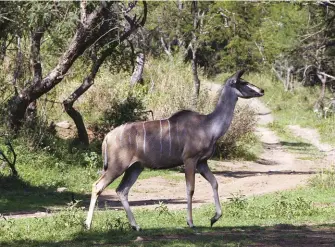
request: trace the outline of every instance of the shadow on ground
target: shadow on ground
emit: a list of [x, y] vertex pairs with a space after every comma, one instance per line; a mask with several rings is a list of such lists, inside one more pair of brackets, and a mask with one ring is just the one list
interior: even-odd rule
[[302, 175], [311, 174], [315, 174], [318, 172], [310, 171], [298, 171], [300, 172], [289, 170], [284, 170], [280, 171], [268, 171], [264, 172], [258, 171], [222, 171], [212, 172], [217, 176], [222, 176], [227, 177], [240, 178], [256, 176], [267, 175]]
[[[162, 202], [164, 205], [175, 204], [181, 204], [186, 205], [187, 203], [186, 199], [171, 199], [161, 198], [163, 199], [159, 199], [151, 200], [153, 199], [143, 200], [130, 200], [129, 202], [130, 206], [139, 206], [160, 205]], [[98, 200], [97, 204], [98, 208], [102, 209], [106, 209], [117, 208], [123, 209], [123, 207], [117, 196], [109, 195], [101, 195]], [[193, 203], [205, 203], [205, 201], [199, 200], [193, 200]], [[85, 200], [87, 201], [83, 202], [86, 207], [88, 208], [90, 200]]]
[[65, 206], [69, 203], [73, 202], [76, 200], [81, 200], [88, 196], [87, 195], [70, 192], [61, 192], [63, 193], [56, 192], [57, 188], [55, 187], [34, 186], [18, 177], [8, 176], [0, 176], [0, 213], [4, 215], [26, 214], [30, 213], [39, 212], [48, 212], [50, 207]]
[[76, 234], [69, 240], [57, 242], [29, 241], [22, 241], [0, 242], [1, 246], [38, 246], [53, 247], [60, 246], [64, 247], [71, 246], [145, 246], [167, 246], [171, 247], [178, 246], [274, 246], [278, 247], [291, 246], [299, 247], [334, 246], [335, 240], [335, 224], [328, 224], [312, 226], [296, 226], [286, 225], [265, 226], [219, 227], [208, 228], [210, 227], [201, 227], [194, 230], [186, 228], [172, 229], [171, 228], [163, 229], [154, 228], [150, 229], [145, 229], [140, 232], [135, 232], [131, 230], [126, 230], [122, 231], [116, 230], [112, 230], [103, 232], [89, 231], [82, 231]]

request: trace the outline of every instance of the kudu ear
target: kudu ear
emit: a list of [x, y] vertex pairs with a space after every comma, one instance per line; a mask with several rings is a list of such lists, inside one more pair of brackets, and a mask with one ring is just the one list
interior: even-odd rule
[[244, 73], [245, 72], [242, 68], [242, 70], [237, 71], [235, 75], [233, 77], [236, 82], [238, 82], [241, 77]]

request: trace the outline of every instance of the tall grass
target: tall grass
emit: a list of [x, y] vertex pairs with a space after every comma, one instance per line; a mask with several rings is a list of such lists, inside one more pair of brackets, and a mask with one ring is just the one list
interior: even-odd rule
[[316, 175], [312, 177], [309, 181], [310, 186], [320, 189], [325, 190], [334, 190], [335, 188], [335, 167], [331, 167], [333, 168], [323, 169]]

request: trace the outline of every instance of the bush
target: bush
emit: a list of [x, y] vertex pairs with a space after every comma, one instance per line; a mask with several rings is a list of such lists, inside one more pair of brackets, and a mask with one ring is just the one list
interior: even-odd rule
[[128, 96], [128, 97], [121, 101], [121, 102], [114, 99], [108, 104], [108, 108], [104, 111], [103, 115], [98, 123], [93, 125], [92, 128], [95, 134], [98, 139], [103, 139], [104, 135], [111, 129], [123, 124], [127, 122], [142, 121], [147, 120], [147, 113], [141, 99], [132, 96]]
[[257, 138], [253, 133], [254, 128], [256, 124], [256, 119], [254, 110], [247, 105], [243, 106], [237, 106], [232, 123], [229, 129], [225, 135], [218, 140], [214, 156], [218, 158], [248, 158], [252, 159], [254, 157], [247, 157], [247, 150], [253, 145], [257, 142]]
[[317, 174], [318, 175], [312, 177], [309, 181], [309, 183], [312, 187], [316, 187], [316, 188], [325, 190], [331, 190], [335, 189], [335, 169], [334, 167], [332, 168], [323, 170]]

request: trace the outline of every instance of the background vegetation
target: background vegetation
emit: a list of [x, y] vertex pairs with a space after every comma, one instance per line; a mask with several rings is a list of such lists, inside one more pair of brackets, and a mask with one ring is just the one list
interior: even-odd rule
[[[85, 199], [102, 166], [100, 144], [103, 137], [109, 130], [127, 121], [164, 118], [181, 109], [192, 109], [206, 114], [212, 110], [216, 102], [204, 84], [209, 81], [222, 84], [229, 75], [242, 68], [248, 71], [244, 78], [265, 89], [264, 102], [273, 110], [276, 120], [271, 128], [284, 135], [288, 124], [317, 128], [324, 142], [335, 144], [334, 62], [335, 44], [335, 5], [329, 1], [307, 2], [200, 2], [194, 1], [146, 2], [63, 2], [47, 1], [43, 2], [0, 2], [0, 157], [3, 161], [0, 167], [0, 214], [23, 211], [58, 211], [56, 215], [44, 219], [0, 220], [0, 244], [6, 246], [23, 245], [78, 246], [116, 242], [122, 245], [138, 237], [130, 231], [123, 212], [99, 212], [93, 232], [87, 233], [83, 227], [84, 212], [80, 201]], [[309, 187], [290, 192], [254, 198], [245, 198], [234, 194], [230, 201], [223, 204], [225, 215], [216, 230], [224, 231], [232, 227], [248, 231], [258, 230], [269, 231], [269, 225], [284, 224], [326, 223], [335, 213], [328, 198], [332, 198], [334, 186], [334, 170], [322, 172], [311, 180]], [[161, 204], [153, 211], [137, 211], [140, 223], [146, 230], [142, 236], [155, 238], [167, 233], [178, 236], [179, 240], [152, 240], [152, 245], [195, 246], [209, 243], [214, 246], [246, 244], [255, 243], [254, 239], [231, 240], [225, 241], [212, 235], [207, 220], [213, 210], [207, 206], [195, 211], [195, 216], [204, 238], [182, 239], [190, 230], [176, 228], [184, 223], [184, 212], [168, 210], [165, 204]], [[255, 160], [261, 149], [259, 142], [252, 132], [257, 121], [250, 107], [237, 108], [231, 129], [218, 144], [215, 158]], [[179, 180], [174, 171], [145, 171], [139, 179], [160, 175]], [[11, 162], [15, 164], [19, 176], [14, 176], [8, 166]], [[62, 121], [70, 122], [70, 127], [59, 127]], [[66, 192], [56, 193], [57, 189], [66, 187]], [[9, 144], [15, 149], [15, 155]]]

